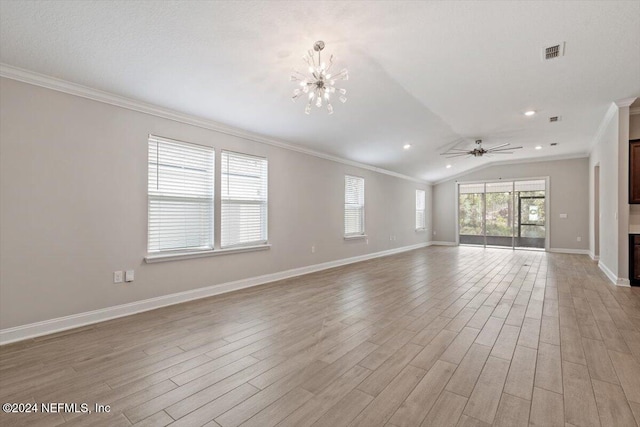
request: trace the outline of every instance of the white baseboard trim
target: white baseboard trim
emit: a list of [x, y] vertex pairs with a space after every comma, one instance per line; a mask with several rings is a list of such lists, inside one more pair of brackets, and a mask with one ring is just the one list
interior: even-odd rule
[[630, 287], [630, 280], [626, 278], [622, 278], [618, 277], [601, 261], [599, 261], [598, 264], [599, 267], [611, 281], [613, 283], [617, 286], [626, 287]]
[[592, 260], [595, 261], [599, 261], [600, 257], [595, 255], [593, 252], [589, 251], [589, 255]]
[[589, 250], [585, 249], [576, 249], [556, 248], [551, 248], [547, 250], [549, 251], [547, 252], [556, 253], [575, 254], [590, 255], [590, 254]]
[[601, 260], [598, 262], [598, 266], [610, 280], [613, 283], [617, 285], [618, 283], [618, 278]]
[[457, 243], [455, 242], [441, 241], [433, 241], [432, 240], [431, 245], [436, 246], [457, 246]]
[[618, 278], [617, 282], [616, 283], [617, 286], [626, 287], [631, 287], [630, 280], [626, 278]]
[[79, 327], [172, 305], [265, 284], [276, 281], [345, 265], [391, 255], [430, 246], [432, 242], [417, 244], [368, 254], [312, 265], [221, 284], [191, 290], [100, 309], [0, 330], [0, 345], [3, 345]]

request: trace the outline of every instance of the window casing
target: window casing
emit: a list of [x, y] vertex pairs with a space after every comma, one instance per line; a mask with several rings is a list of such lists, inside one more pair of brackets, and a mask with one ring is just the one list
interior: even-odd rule
[[148, 253], [156, 253], [178, 251], [190, 251], [214, 249], [214, 150], [208, 147], [151, 136], [148, 141]]
[[416, 207], [415, 226], [416, 230], [424, 230], [426, 227], [426, 207], [425, 190], [416, 190]]
[[268, 162], [265, 158], [227, 151], [222, 151], [221, 156], [221, 248], [226, 248], [251, 245], [265, 244], [267, 240], [268, 186]]
[[344, 217], [344, 237], [351, 237], [365, 234], [365, 204], [364, 179], [360, 177], [345, 175], [345, 194]]

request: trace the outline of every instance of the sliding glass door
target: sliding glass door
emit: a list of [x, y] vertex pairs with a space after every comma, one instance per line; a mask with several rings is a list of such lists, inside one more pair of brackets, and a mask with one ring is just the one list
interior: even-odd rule
[[514, 234], [513, 219], [513, 182], [498, 182], [496, 183], [486, 183], [485, 188], [485, 202], [486, 206], [485, 221], [486, 225], [485, 230], [485, 245], [491, 246], [513, 247], [513, 238]]
[[464, 186], [460, 186], [459, 197], [459, 223], [460, 243], [466, 244], [485, 245], [484, 238], [485, 233], [484, 224], [485, 209], [484, 184], [475, 185], [469, 184]]
[[516, 247], [527, 248], [545, 248], [546, 228], [546, 182], [539, 180], [532, 180], [530, 181], [521, 181], [515, 182], [516, 199], [518, 210], [518, 215], [516, 219]]
[[515, 248], [545, 248], [546, 228], [546, 180], [528, 180], [526, 181], [506, 181], [460, 184], [458, 188], [458, 228], [460, 244]]

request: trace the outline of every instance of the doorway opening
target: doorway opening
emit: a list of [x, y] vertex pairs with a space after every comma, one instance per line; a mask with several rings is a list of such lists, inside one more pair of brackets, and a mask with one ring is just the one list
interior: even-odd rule
[[520, 180], [458, 184], [458, 243], [465, 245], [479, 245], [485, 247], [496, 247], [538, 249], [546, 249], [548, 229], [546, 224], [547, 210], [547, 179], [531, 180]]

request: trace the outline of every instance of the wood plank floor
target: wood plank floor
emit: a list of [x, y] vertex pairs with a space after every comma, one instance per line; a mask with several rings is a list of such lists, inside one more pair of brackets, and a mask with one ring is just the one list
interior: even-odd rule
[[5, 402], [68, 402], [111, 405], [111, 413], [0, 414], [0, 425], [129, 426], [397, 426], [635, 426], [640, 420], [640, 289], [613, 286], [587, 256], [463, 247], [429, 247], [157, 310], [10, 345], [0, 347], [0, 401]]

